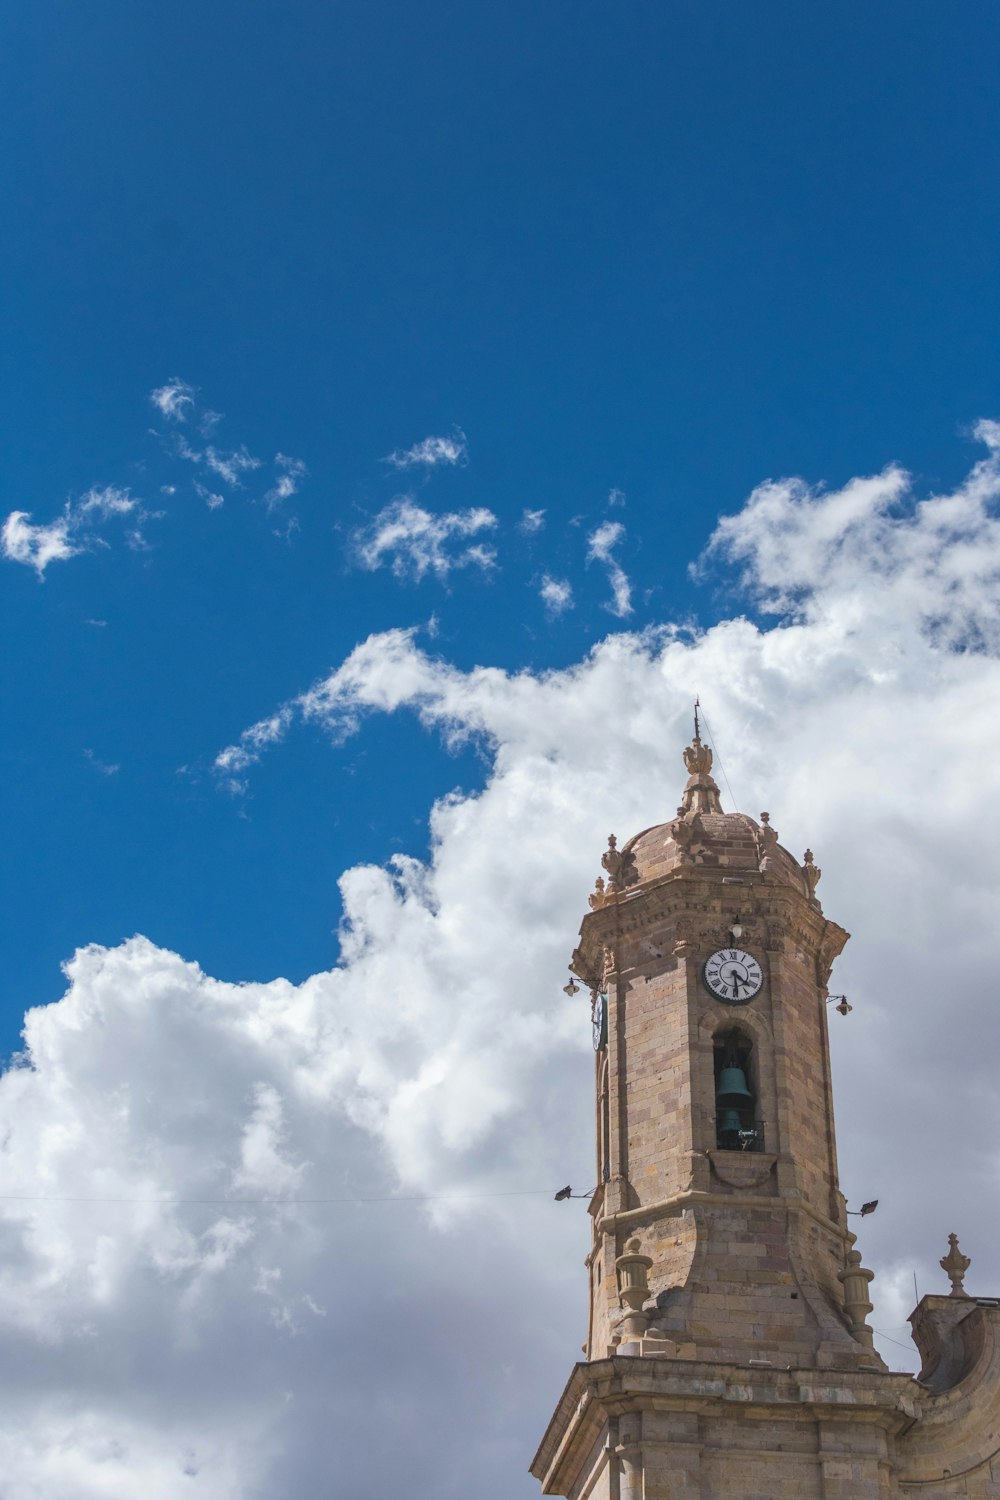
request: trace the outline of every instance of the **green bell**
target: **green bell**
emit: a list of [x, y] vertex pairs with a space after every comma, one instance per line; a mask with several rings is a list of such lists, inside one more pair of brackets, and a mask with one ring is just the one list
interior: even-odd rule
[[720, 1113], [717, 1120], [717, 1131], [719, 1142], [723, 1141], [728, 1137], [737, 1136], [741, 1129], [741, 1121], [739, 1111], [734, 1108], [725, 1108]]
[[719, 1075], [717, 1094], [717, 1104], [732, 1104], [742, 1107], [748, 1107], [753, 1101], [753, 1096], [748, 1087], [744, 1071], [737, 1065], [729, 1065], [722, 1068]]

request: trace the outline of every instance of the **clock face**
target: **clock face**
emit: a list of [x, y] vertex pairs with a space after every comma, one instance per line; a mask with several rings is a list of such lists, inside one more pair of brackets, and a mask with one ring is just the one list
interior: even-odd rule
[[595, 998], [592, 1015], [593, 1046], [596, 1053], [607, 1043], [607, 996], [603, 993], [599, 993]]
[[707, 987], [717, 998], [728, 1004], [746, 1004], [758, 994], [763, 985], [763, 974], [759, 963], [746, 951], [735, 948], [726, 948], [712, 953], [707, 960], [704, 969], [704, 979]]

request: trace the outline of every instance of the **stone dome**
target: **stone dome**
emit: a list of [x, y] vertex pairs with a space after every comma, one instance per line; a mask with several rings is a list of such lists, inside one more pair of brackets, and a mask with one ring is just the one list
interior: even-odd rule
[[796, 887], [812, 900], [820, 873], [807, 850], [804, 867], [781, 845], [765, 811], [758, 822], [742, 812], [722, 812], [719, 789], [711, 775], [713, 756], [711, 748], [701, 743], [696, 716], [694, 740], [682, 753], [689, 776], [676, 818], [638, 833], [619, 850], [612, 839], [602, 862], [610, 877], [606, 893], [623, 892], [638, 884], [664, 877], [680, 866], [768, 874]]
[[[681, 865], [730, 870], [734, 873], [766, 871], [781, 876], [788, 882], [804, 889], [804, 877], [801, 866], [777, 841], [768, 821], [760, 824], [743, 813], [700, 812], [646, 829], [629, 840], [621, 852], [629, 868], [629, 885], [659, 878]], [[682, 823], [683, 831], [677, 829], [678, 822]]]

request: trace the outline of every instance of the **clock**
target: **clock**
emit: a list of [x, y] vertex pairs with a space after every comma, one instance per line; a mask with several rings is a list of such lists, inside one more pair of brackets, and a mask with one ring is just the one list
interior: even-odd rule
[[728, 1004], [747, 1004], [760, 992], [763, 982], [763, 974], [759, 963], [746, 951], [736, 948], [725, 948], [713, 952], [706, 961], [704, 969], [704, 980], [707, 987], [718, 999]]
[[601, 1050], [607, 1043], [607, 995], [599, 992], [595, 997], [592, 1014], [592, 1025], [593, 1045], [595, 1052]]

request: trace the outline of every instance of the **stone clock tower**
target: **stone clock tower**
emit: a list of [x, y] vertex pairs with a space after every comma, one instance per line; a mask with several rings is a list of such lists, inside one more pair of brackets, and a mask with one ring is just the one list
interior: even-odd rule
[[801, 865], [781, 846], [768, 818], [724, 812], [696, 720], [694, 741], [683, 753], [688, 779], [676, 818], [634, 836], [620, 850], [612, 837], [570, 967], [591, 993], [594, 1019], [597, 1188], [590, 1205], [589, 1322], [586, 1344], [531, 1467], [546, 1493], [582, 1500], [753, 1500], [763, 1497], [863, 1500], [902, 1495], [1000, 1497], [1000, 1305], [964, 1293], [965, 1260], [955, 1243], [943, 1264], [954, 1282], [950, 1297], [924, 1297], [912, 1318], [924, 1365], [919, 1379], [889, 1372], [873, 1347], [867, 1272], [861, 1265], [838, 1182], [827, 1028], [828, 979], [849, 934], [825, 917], [816, 893], [820, 872], [808, 850]]

